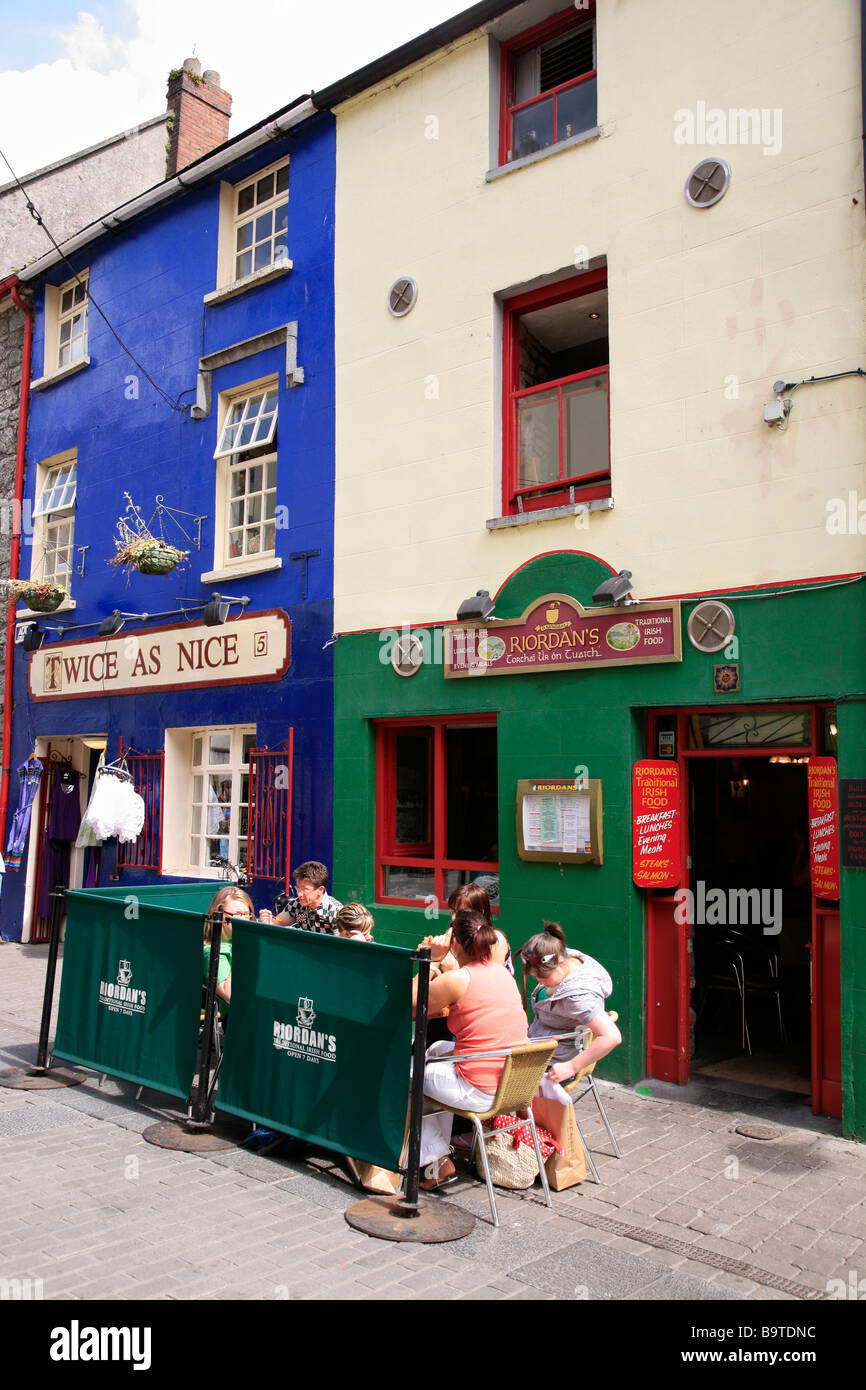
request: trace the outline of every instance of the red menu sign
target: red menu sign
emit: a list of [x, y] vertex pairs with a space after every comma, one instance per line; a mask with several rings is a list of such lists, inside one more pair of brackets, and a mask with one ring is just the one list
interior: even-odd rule
[[679, 768], [675, 761], [640, 761], [633, 766], [632, 801], [633, 823], [633, 877], [637, 887], [666, 888], [678, 885], [680, 881], [680, 823]]
[[836, 759], [828, 757], [811, 757], [808, 766], [808, 799], [810, 858], [812, 891], [815, 896], [838, 901], [840, 894], [838, 791]]
[[585, 610], [576, 599], [552, 593], [536, 601], [519, 620], [488, 620], [485, 624], [450, 626], [445, 629], [445, 677], [465, 677], [576, 669], [602, 665], [643, 664], [681, 660], [680, 602], [636, 604]]

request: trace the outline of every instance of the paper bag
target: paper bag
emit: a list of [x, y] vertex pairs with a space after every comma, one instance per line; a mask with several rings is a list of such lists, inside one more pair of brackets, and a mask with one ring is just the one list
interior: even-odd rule
[[401, 1181], [401, 1175], [373, 1164], [359, 1160], [354, 1161], [361, 1184], [366, 1191], [382, 1195], [396, 1195], [400, 1187]]
[[536, 1097], [532, 1103], [532, 1110], [537, 1126], [542, 1125], [550, 1132], [563, 1149], [563, 1154], [554, 1153], [546, 1160], [545, 1169], [550, 1187], [556, 1191], [561, 1191], [586, 1180], [586, 1165], [584, 1151], [577, 1128], [573, 1107], [570, 1103], [564, 1106], [557, 1102]]

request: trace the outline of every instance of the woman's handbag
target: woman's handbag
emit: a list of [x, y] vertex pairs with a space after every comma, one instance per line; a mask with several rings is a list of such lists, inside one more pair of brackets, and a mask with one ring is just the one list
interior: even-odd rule
[[[511, 1131], [503, 1129], [484, 1141], [489, 1165], [491, 1180], [495, 1186], [514, 1190], [530, 1188], [538, 1176], [538, 1167], [528, 1123], [519, 1130]], [[543, 1159], [549, 1153], [556, 1158], [556, 1146], [552, 1136], [536, 1124]], [[518, 1122], [519, 1116], [512, 1114], [498, 1115], [491, 1121], [484, 1124], [485, 1129], [500, 1130], [503, 1125]], [[484, 1180], [484, 1171], [479, 1153], [475, 1160], [477, 1174]]]

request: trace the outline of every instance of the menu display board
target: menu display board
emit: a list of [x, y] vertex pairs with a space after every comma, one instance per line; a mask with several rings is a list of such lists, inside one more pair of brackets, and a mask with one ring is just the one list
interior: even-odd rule
[[679, 766], [674, 762], [645, 760], [634, 764], [632, 781], [633, 879], [637, 886], [648, 888], [671, 888], [680, 883], [681, 870]]
[[518, 852], [522, 859], [555, 862], [602, 863], [602, 837], [601, 782], [595, 778], [581, 781], [524, 779], [518, 782], [517, 799], [517, 830]]
[[811, 757], [808, 766], [808, 803], [810, 859], [812, 892], [817, 897], [838, 901], [840, 894], [838, 784], [836, 759], [828, 757]]
[[841, 862], [845, 867], [866, 868], [866, 778], [842, 778], [839, 783], [840, 797], [840, 822]]

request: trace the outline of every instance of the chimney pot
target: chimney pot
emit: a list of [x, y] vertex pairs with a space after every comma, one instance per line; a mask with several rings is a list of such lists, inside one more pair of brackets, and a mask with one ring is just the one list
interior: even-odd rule
[[187, 57], [183, 63], [183, 70], [197, 76], [201, 76], [201, 63], [196, 57]]
[[205, 85], [212, 88], [220, 89], [220, 73], [214, 70], [209, 69], [204, 71], [203, 78]]

